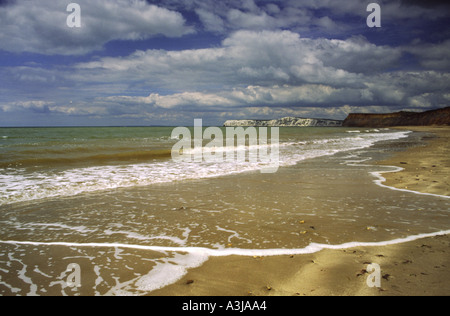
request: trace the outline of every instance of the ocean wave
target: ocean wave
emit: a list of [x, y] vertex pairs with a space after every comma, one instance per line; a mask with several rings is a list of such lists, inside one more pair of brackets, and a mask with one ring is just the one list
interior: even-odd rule
[[[117, 162], [136, 162], [151, 161], [154, 159], [167, 159], [171, 158], [171, 150], [163, 150], [146, 150], [125, 152], [106, 154], [97, 154], [80, 156], [76, 156], [68, 158], [64, 157], [54, 157], [56, 155], [67, 154], [68, 151], [46, 151], [46, 155], [53, 154], [53, 157], [47, 157], [21, 158], [0, 162], [0, 168], [8, 168], [17, 167], [21, 168], [32, 167], [41, 167], [43, 168], [51, 166], [67, 166], [83, 164], [89, 164], [93, 165], [106, 164]], [[86, 152], [85, 148], [78, 150], [68, 150], [73, 153]], [[25, 156], [33, 156], [33, 152], [20, 153], [23, 154], [28, 154]], [[35, 151], [34, 154], [38, 154]]]
[[[64, 196], [74, 196], [85, 192], [89, 192], [173, 182], [217, 177], [262, 170], [269, 163], [261, 161], [231, 161], [227, 160], [215, 162], [175, 162], [168, 158], [172, 155], [170, 150], [153, 150], [109, 155], [101, 154], [90, 157], [90, 159], [96, 159], [105, 164], [89, 167], [72, 168], [60, 171], [36, 171], [30, 172], [23, 169], [5, 169], [0, 176], [0, 205], [46, 198], [54, 198]], [[339, 152], [351, 151], [370, 147], [380, 141], [394, 140], [408, 137], [408, 132], [387, 132], [372, 134], [357, 134], [353, 137], [330, 138], [307, 141], [301, 140], [297, 142], [287, 142], [279, 144], [279, 167], [285, 167], [294, 165], [304, 160], [333, 155]], [[251, 149], [265, 149], [278, 145], [255, 145], [257, 148], [237, 148], [233, 149], [236, 153], [241, 150], [251, 151]], [[122, 161], [134, 160], [139, 163], [110, 165], [112, 161]], [[58, 163], [51, 159], [44, 162], [50, 165]], [[33, 158], [26, 163], [33, 164]], [[231, 148], [221, 148], [225, 151]]]

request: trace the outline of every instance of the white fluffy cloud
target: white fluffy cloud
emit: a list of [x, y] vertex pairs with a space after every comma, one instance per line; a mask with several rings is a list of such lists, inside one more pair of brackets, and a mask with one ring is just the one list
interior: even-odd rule
[[302, 38], [297, 34], [289, 31], [238, 31], [224, 40], [221, 47], [194, 50], [172, 51], [150, 50], [137, 52], [127, 57], [115, 58], [107, 57], [96, 61], [78, 64], [78, 69], [92, 72], [91, 79], [100, 76], [98, 80], [102, 80], [106, 75], [110, 78], [137, 80], [171, 89], [201, 90], [214, 86], [230, 88], [236, 85], [252, 85], [271, 86], [275, 85], [326, 84], [334, 86], [361, 86], [362, 74], [370, 74], [390, 67], [399, 59], [400, 53], [397, 49], [370, 44], [362, 38], [343, 40], [314, 39]]
[[296, 105], [301, 104], [322, 105], [328, 102], [341, 102], [352, 97], [355, 99], [361, 97], [359, 90], [348, 89], [344, 88], [338, 89], [324, 85], [316, 85], [290, 86], [286, 85], [269, 87], [253, 86], [214, 93], [187, 92], [168, 95], [165, 96], [153, 93], [146, 97], [136, 97], [124, 96], [108, 97], [103, 100], [113, 101], [118, 103], [139, 104], [145, 104], [161, 108], [169, 109], [186, 107], [193, 109], [208, 109], [222, 110], [232, 107], [255, 107]]
[[[264, 0], [229, 0], [225, 1], [209, 0], [160, 0], [164, 5], [181, 10], [194, 11], [198, 16], [204, 29], [214, 32], [227, 34], [237, 30], [271, 30], [288, 29], [297, 31], [306, 36], [313, 34], [340, 34], [344, 31], [350, 32], [356, 28], [358, 32], [364, 29], [365, 19], [368, 14], [366, 5], [375, 1], [347, 0], [343, 1], [331, 0], [274, 0], [270, 1]], [[437, 1], [387, 0], [378, 0], [377, 2], [382, 8], [383, 22], [398, 24], [410, 23], [412, 19], [434, 20], [445, 16], [447, 7], [441, 7]]]
[[34, 100], [32, 101], [23, 101], [13, 102], [6, 104], [0, 105], [0, 109], [4, 112], [30, 111], [36, 113], [43, 113], [51, 111], [50, 107], [54, 106], [54, 102], [48, 101], [50, 102], [39, 100]]
[[[50, 0], [15, 0], [0, 6], [0, 53], [11, 52], [8, 56], [20, 56], [14, 53], [28, 52], [51, 55], [76, 55], [77, 63], [65, 64], [61, 60], [73, 60], [65, 56], [55, 56], [56, 63], [48, 62], [53, 56], [21, 55], [38, 57], [34, 60], [9, 64], [5, 61], [0, 68], [0, 110], [4, 113], [47, 113], [68, 116], [154, 119], [159, 123], [158, 118], [177, 119], [195, 116], [216, 119], [294, 115], [344, 118], [349, 111], [372, 112], [417, 108], [428, 108], [448, 105], [450, 40], [431, 40], [446, 37], [437, 32], [423, 36], [429, 29], [418, 26], [410, 29], [411, 23], [424, 20], [424, 26], [445, 15], [445, 11], [435, 5], [423, 5], [418, 1], [410, 2], [381, 0], [383, 29], [370, 31], [364, 22], [367, 14], [365, 1], [298, 0], [229, 0], [225, 1], [205, 0], [78, 0], [82, 10], [82, 28], [67, 28], [67, 3]], [[159, 48], [168, 46], [174, 49], [141, 49], [151, 42]], [[103, 57], [86, 55], [100, 49]], [[179, 43], [175, 38], [192, 33], [193, 37], [184, 37]], [[113, 52], [111, 47], [121, 47], [123, 51]], [[140, 41], [156, 36], [155, 41]], [[126, 55], [119, 55], [126, 51], [135, 51]], [[117, 40], [129, 40], [106, 45]], [[401, 43], [395, 42], [398, 38], [404, 39]]]
[[18, 0], [8, 5], [0, 6], [0, 49], [12, 52], [29, 52], [47, 54], [75, 55], [88, 53], [102, 48], [105, 43], [114, 40], [132, 40], [143, 39], [160, 34], [170, 37], [179, 37], [194, 30], [186, 25], [186, 21], [180, 13], [149, 4], [144, 0], [76, 0], [81, 8], [81, 28], [69, 28], [66, 22], [70, 12], [65, 11], [69, 2], [49, 0], [32, 1], [26, 0]]
[[[372, 44], [362, 37], [353, 37], [346, 40], [303, 38], [296, 33], [288, 31], [238, 31], [226, 38], [219, 47], [191, 50], [172, 51], [158, 50], [138, 51], [126, 57], [106, 57], [76, 65], [72, 68], [52, 74], [48, 69], [44, 78], [76, 83], [78, 92], [92, 100], [78, 103], [78, 111], [66, 102], [49, 109], [67, 113], [102, 113], [115, 114], [149, 113], [156, 110], [177, 110], [218, 112], [242, 108], [285, 108], [314, 107], [331, 108], [345, 106], [365, 106], [385, 104], [398, 107], [440, 104], [444, 99], [440, 95], [448, 90], [449, 75], [434, 71], [410, 72], [383, 72], [398, 61], [402, 53], [400, 49]], [[16, 75], [17, 80], [33, 80], [19, 71]], [[38, 70], [34, 69], [27, 74], [39, 74]], [[130, 89], [139, 92], [130, 94]]]
[[[384, 104], [396, 105], [401, 108], [409, 106], [426, 108], [440, 100], [445, 101], [443, 95], [432, 93], [423, 93], [419, 91], [429, 91], [430, 87], [425, 83], [426, 78], [434, 80], [450, 80], [449, 75], [444, 78], [438, 73], [429, 73], [421, 78], [424, 82], [407, 84], [403, 82], [415, 74], [409, 73], [404, 73], [395, 78], [390, 78], [389, 84], [385, 83], [386, 76], [382, 75], [366, 79], [365, 88], [337, 87], [321, 84], [308, 84], [297, 86], [284, 85], [267, 87], [259, 86], [250, 86], [243, 88], [235, 88], [214, 93], [208, 92], [187, 92], [164, 95], [153, 93], [146, 97], [122, 96], [105, 97], [101, 100], [118, 104], [141, 105], [150, 109], [183, 109], [213, 111], [228, 111], [233, 108], [298, 108], [309, 107], [332, 108], [338, 106], [350, 105], [354, 107]], [[418, 89], [414, 94], [413, 89]]]

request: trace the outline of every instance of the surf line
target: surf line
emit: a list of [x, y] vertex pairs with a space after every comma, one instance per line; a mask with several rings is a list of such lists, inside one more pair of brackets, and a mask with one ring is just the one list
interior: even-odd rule
[[[378, 171], [370, 172], [370, 174], [378, 179], [373, 181], [375, 184], [381, 187], [396, 191], [411, 193], [419, 195], [430, 196], [442, 198], [446, 199], [450, 199], [450, 196], [441, 195], [437, 194], [422, 192], [405, 189], [402, 189], [391, 186], [384, 184], [387, 180], [382, 175], [382, 174], [387, 173], [396, 173], [402, 171], [406, 169], [396, 166], [386, 166], [384, 167], [389, 167], [394, 169], [395, 170], [387, 171]], [[412, 131], [408, 131], [407, 135], [408, 134], [413, 132]]]
[[385, 166], [388, 167], [394, 168], [394, 170], [388, 171], [378, 171], [370, 172], [370, 174], [379, 179], [375, 180], [374, 179], [375, 184], [381, 187], [386, 188], [397, 191], [412, 193], [420, 195], [430, 196], [448, 199], [450, 199], [450, 196], [441, 195], [437, 194], [422, 192], [405, 189], [398, 188], [387, 185], [383, 183], [386, 182], [386, 178], [383, 177], [382, 174], [387, 173], [396, 173], [405, 170], [404, 168], [393, 166]]
[[[388, 168], [392, 168], [394, 170], [382, 171], [375, 171], [369, 172], [372, 176], [379, 179], [372, 180], [378, 186], [392, 190], [420, 195], [436, 197], [447, 199], [450, 199], [450, 196], [436, 194], [416, 191], [405, 189], [398, 188], [384, 184], [386, 182], [386, 178], [383, 177], [382, 174], [389, 173], [396, 173], [405, 170], [404, 168], [396, 166], [391, 166], [387, 165], [382, 167]], [[368, 158], [359, 161], [355, 160], [348, 160], [343, 163], [347, 165], [352, 166], [376, 167], [380, 167], [375, 165], [367, 164], [360, 164], [371, 160], [373, 158]]]
[[116, 248], [142, 250], [160, 252], [173, 252], [206, 255], [210, 257], [222, 257], [235, 255], [240, 256], [255, 256], [264, 257], [284, 255], [293, 255], [310, 254], [318, 252], [325, 249], [340, 250], [358, 247], [370, 247], [394, 245], [418, 240], [422, 239], [450, 234], [450, 229], [438, 232], [415, 235], [386, 241], [374, 242], [351, 242], [335, 245], [312, 243], [305, 248], [291, 249], [245, 249], [237, 248], [215, 249], [200, 247], [173, 247], [151, 246], [114, 243], [80, 243], [58, 242], [43, 242], [21, 241], [0, 241], [0, 244], [4, 244], [30, 246], [58, 246], [88, 248]]

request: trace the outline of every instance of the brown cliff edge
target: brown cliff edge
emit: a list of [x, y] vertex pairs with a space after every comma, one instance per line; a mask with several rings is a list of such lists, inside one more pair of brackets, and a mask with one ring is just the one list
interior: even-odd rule
[[407, 112], [403, 111], [389, 114], [369, 114], [355, 113], [351, 114], [344, 120], [343, 125], [345, 127], [382, 127], [405, 126], [420, 126], [443, 125], [450, 126], [450, 107], [440, 109], [417, 113], [418, 112]]

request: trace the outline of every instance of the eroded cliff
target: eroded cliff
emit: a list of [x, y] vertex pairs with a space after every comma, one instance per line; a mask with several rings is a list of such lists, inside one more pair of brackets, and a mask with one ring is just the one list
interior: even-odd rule
[[400, 112], [385, 114], [370, 114], [354, 113], [349, 115], [343, 122], [343, 126], [348, 127], [382, 127], [405, 126], [419, 126], [442, 125], [450, 125], [450, 107], [418, 113], [416, 112]]

